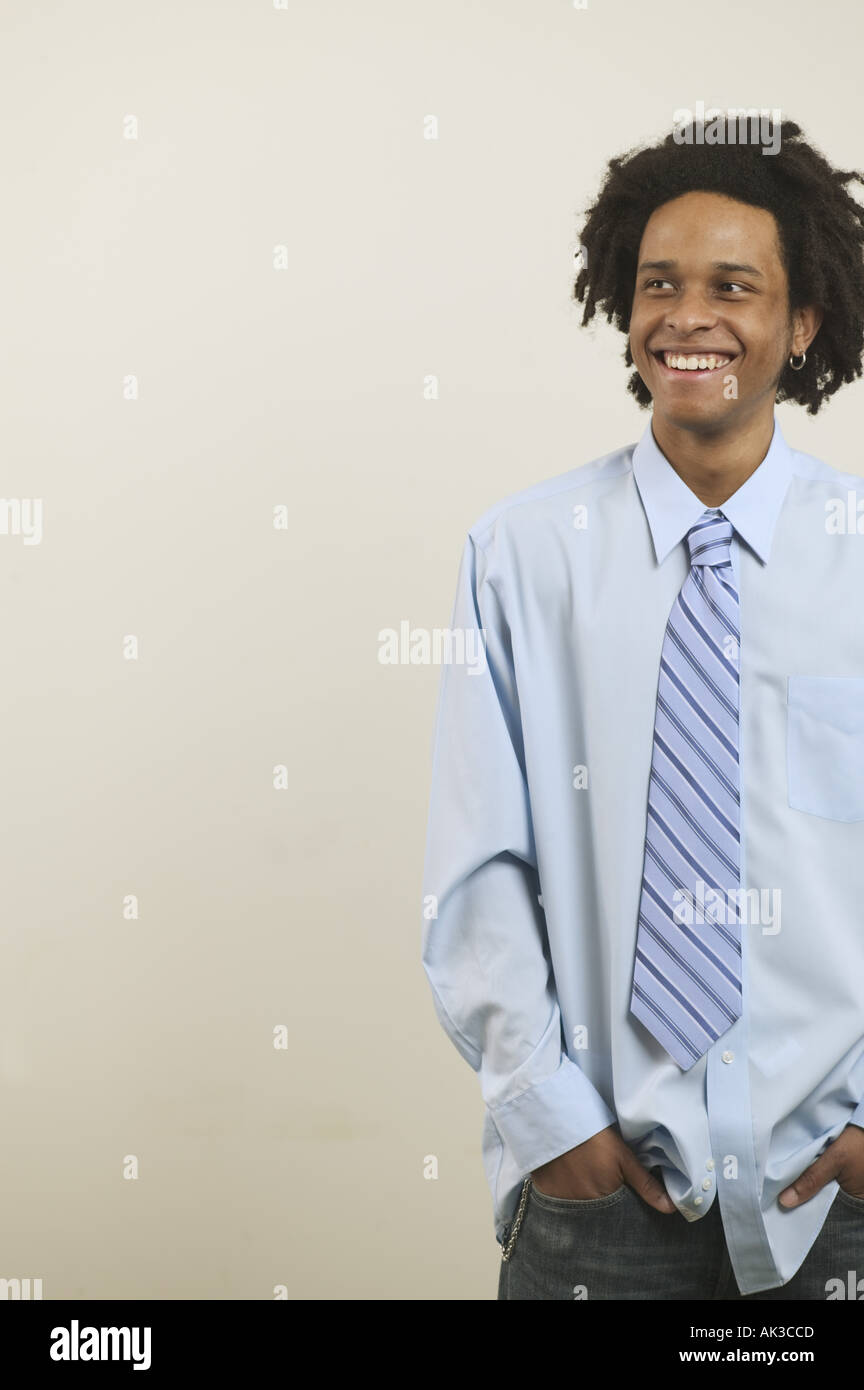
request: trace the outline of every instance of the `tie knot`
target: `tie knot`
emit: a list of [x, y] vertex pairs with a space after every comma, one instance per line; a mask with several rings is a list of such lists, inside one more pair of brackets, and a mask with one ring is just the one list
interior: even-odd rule
[[706, 565], [715, 567], [731, 564], [731, 554], [730, 550], [733, 531], [732, 523], [725, 517], [719, 509], [706, 509], [699, 521], [687, 533], [691, 565]]

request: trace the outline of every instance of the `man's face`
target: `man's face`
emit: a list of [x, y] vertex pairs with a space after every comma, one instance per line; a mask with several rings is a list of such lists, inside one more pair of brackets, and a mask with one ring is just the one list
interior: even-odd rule
[[[654, 412], [672, 427], [704, 433], [721, 433], [751, 419], [762, 408], [772, 409], [778, 382], [790, 352], [792, 326], [788, 306], [788, 285], [775, 220], [769, 212], [714, 193], [691, 192], [658, 207], [646, 224], [639, 251], [629, 337], [634, 364], [653, 399]], [[667, 352], [690, 361], [672, 367]], [[703, 364], [713, 356], [716, 364], [692, 368], [694, 359]]]

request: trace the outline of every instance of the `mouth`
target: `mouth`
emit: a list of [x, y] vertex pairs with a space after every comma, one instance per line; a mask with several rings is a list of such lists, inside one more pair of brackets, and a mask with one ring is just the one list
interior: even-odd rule
[[664, 377], [671, 379], [700, 381], [724, 372], [735, 359], [738, 354], [702, 353], [684, 353], [665, 351], [653, 351], [652, 355], [658, 363]]

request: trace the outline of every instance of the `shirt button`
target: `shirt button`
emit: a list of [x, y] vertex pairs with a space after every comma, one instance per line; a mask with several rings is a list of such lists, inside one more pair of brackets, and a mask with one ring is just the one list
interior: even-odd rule
[[697, 1206], [703, 1203], [703, 1196], [698, 1196], [694, 1198], [694, 1205]]
[[702, 1182], [702, 1186], [703, 1190], [709, 1190], [712, 1184], [712, 1180], [709, 1178], [705, 1178]]
[[715, 1162], [713, 1159], [709, 1159], [706, 1163], [706, 1168], [709, 1170], [713, 1170], [715, 1166]]
[[734, 1058], [734, 1051], [728, 1050], [723, 1052], [722, 1057], [722, 1061], [725, 1063], [731, 1063]]

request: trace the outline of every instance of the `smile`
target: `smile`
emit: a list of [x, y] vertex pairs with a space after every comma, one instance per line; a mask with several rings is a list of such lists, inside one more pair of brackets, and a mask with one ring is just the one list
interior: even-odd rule
[[668, 370], [678, 375], [683, 375], [691, 373], [701, 375], [720, 370], [729, 364], [733, 359], [731, 355], [708, 354], [691, 354], [687, 355], [671, 352], [658, 352], [653, 355], [666, 366]]

